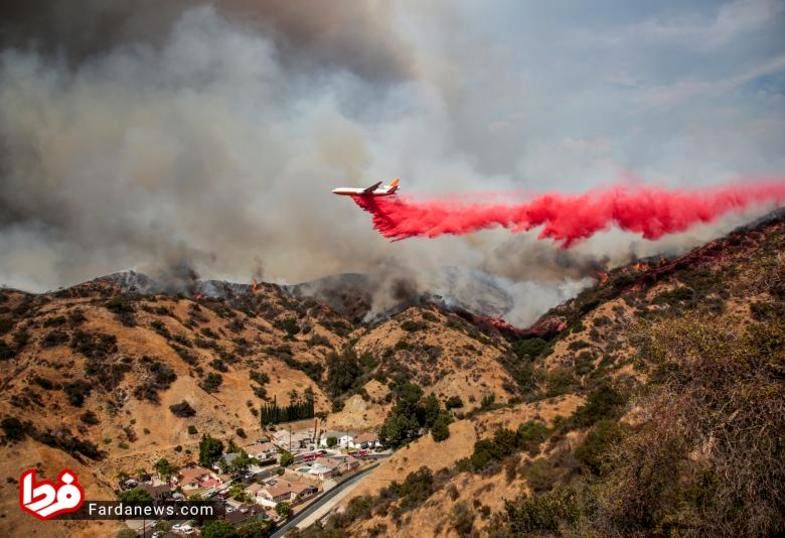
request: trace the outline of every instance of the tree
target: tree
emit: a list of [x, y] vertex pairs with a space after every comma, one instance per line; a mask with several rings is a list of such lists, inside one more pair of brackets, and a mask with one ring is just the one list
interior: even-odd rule
[[386, 446], [394, 448], [400, 447], [414, 437], [425, 422], [425, 408], [418, 403], [423, 393], [420, 387], [412, 383], [406, 383], [396, 388], [398, 398], [396, 404], [390, 412], [379, 432], [381, 442]]
[[240, 483], [232, 485], [230, 489], [229, 493], [232, 499], [242, 502], [246, 502], [250, 501], [249, 495], [245, 492], [244, 488], [244, 484]]
[[114, 536], [117, 538], [136, 538], [137, 536], [136, 532], [129, 528], [124, 528], [117, 532], [118, 533]]
[[327, 378], [327, 389], [331, 396], [335, 398], [352, 388], [361, 378], [362, 370], [354, 351], [350, 349], [340, 355], [333, 352], [328, 355], [327, 360], [328, 371]]
[[245, 524], [237, 530], [239, 538], [266, 538], [270, 536], [273, 530], [270, 522], [253, 522], [255, 523]]
[[212, 438], [209, 434], [205, 434], [199, 444], [199, 464], [209, 468], [220, 458], [223, 453], [223, 443], [219, 440]]
[[229, 465], [229, 471], [234, 472], [243, 472], [247, 470], [250, 465], [258, 463], [257, 459], [249, 456], [245, 450], [241, 450], [238, 457], [235, 458]]
[[440, 414], [440, 403], [435, 394], [431, 394], [425, 399], [424, 406], [424, 425], [430, 429], [436, 421]]
[[140, 487], [136, 487], [129, 490], [124, 491], [119, 494], [118, 499], [124, 503], [141, 503], [152, 502], [153, 499], [149, 492]]
[[202, 527], [202, 534], [203, 538], [236, 538], [239, 536], [236, 530], [232, 524], [226, 521], [220, 520], [211, 520]]
[[433, 439], [437, 442], [445, 441], [449, 436], [449, 429], [450, 417], [447, 412], [441, 412], [436, 419], [431, 428], [431, 432]]
[[298, 397], [298, 399], [292, 401], [285, 407], [278, 406], [277, 402], [268, 403], [262, 406], [260, 412], [260, 421], [262, 427], [280, 423], [304, 419], [313, 418], [315, 414], [315, 406], [313, 398], [306, 397], [304, 400]]
[[329, 436], [331, 437], [327, 437], [326, 442], [327, 447], [331, 448], [335, 447], [338, 443], [338, 439], [333, 436]]
[[445, 403], [445, 407], [448, 409], [462, 408], [464, 404], [462, 400], [459, 396], [450, 396]]
[[168, 482], [171, 477], [177, 472], [177, 468], [173, 465], [165, 458], [161, 458], [153, 465], [156, 471], [162, 479]]
[[276, 512], [283, 518], [287, 520], [291, 513], [290, 504], [287, 502], [279, 502], [275, 508]]
[[280, 465], [285, 467], [291, 465], [294, 461], [294, 456], [288, 450], [283, 450], [279, 457], [279, 461]]

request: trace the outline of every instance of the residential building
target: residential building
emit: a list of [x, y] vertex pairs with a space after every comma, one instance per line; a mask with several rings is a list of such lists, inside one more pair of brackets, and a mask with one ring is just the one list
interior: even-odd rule
[[320, 480], [324, 480], [340, 474], [337, 463], [323, 460], [318, 460], [312, 463], [308, 471], [308, 474]]
[[[249, 487], [245, 490], [257, 504], [270, 507], [274, 507], [281, 502], [287, 502], [295, 504], [314, 495], [318, 492], [318, 487], [312, 483], [302, 480], [296, 480], [292, 481], [282, 478], [278, 478], [270, 481], [263, 485], [255, 484]], [[257, 488], [253, 486], [261, 486]]]
[[251, 445], [244, 447], [244, 449], [249, 456], [257, 459], [261, 462], [272, 460], [276, 459], [280, 449], [272, 442], [258, 442]]
[[326, 431], [320, 436], [319, 447], [328, 447], [328, 439], [335, 438], [337, 442], [336, 447], [341, 448], [348, 448], [353, 440], [353, 434], [348, 432], [334, 431]]
[[283, 429], [276, 431], [273, 435], [273, 443], [280, 448], [286, 450], [291, 451], [299, 449], [311, 449], [315, 448], [314, 443], [314, 430], [310, 428], [301, 430], [291, 431]]
[[229, 522], [235, 525], [252, 521], [261, 521], [269, 519], [262, 507], [257, 504], [250, 504], [244, 503], [230, 510], [228, 506], [224, 519]]
[[379, 440], [378, 434], [373, 432], [363, 432], [355, 435], [350, 445], [350, 448], [357, 449], [370, 449], [382, 446]]
[[181, 469], [178, 478], [174, 481], [185, 491], [189, 491], [197, 489], [206, 489], [220, 486], [222, 482], [217, 474], [212, 470], [196, 465], [192, 465]]
[[164, 483], [157, 484], [149, 483], [145, 483], [140, 485], [141, 488], [151, 495], [154, 500], [162, 500], [166, 499], [171, 496], [171, 489], [169, 485]]

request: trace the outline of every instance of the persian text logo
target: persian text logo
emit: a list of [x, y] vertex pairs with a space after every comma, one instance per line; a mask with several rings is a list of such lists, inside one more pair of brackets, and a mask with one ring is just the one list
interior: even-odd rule
[[59, 514], [73, 512], [79, 509], [84, 501], [84, 492], [77, 480], [76, 474], [68, 469], [63, 469], [57, 477], [57, 484], [47, 480], [35, 481], [36, 469], [30, 469], [22, 473], [20, 480], [20, 489], [19, 493], [20, 507], [25, 511], [42, 520], [47, 520]]

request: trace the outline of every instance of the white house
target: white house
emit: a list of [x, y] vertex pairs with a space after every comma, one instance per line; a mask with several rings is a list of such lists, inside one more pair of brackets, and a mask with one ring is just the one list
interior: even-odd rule
[[328, 439], [335, 438], [337, 441], [336, 447], [341, 448], [349, 448], [353, 440], [353, 434], [348, 432], [332, 431], [326, 431], [321, 435], [319, 445], [321, 447], [328, 447]]
[[313, 463], [308, 471], [308, 474], [321, 480], [324, 480], [339, 474], [338, 465], [337, 463], [328, 461], [317, 461]]
[[373, 432], [363, 432], [355, 435], [349, 445], [350, 448], [357, 449], [369, 449], [376, 448], [381, 446], [378, 435]]
[[249, 456], [257, 459], [262, 462], [276, 459], [279, 452], [279, 448], [271, 442], [260, 442], [244, 447], [244, 449]]

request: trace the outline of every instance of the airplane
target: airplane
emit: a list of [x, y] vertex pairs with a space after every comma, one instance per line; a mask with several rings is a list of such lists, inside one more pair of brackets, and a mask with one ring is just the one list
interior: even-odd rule
[[382, 185], [382, 180], [366, 188], [352, 188], [344, 187], [333, 189], [332, 192], [337, 195], [350, 196], [365, 196], [369, 197], [388, 196], [395, 194], [398, 189], [400, 180], [396, 178], [391, 181], [389, 185]]

